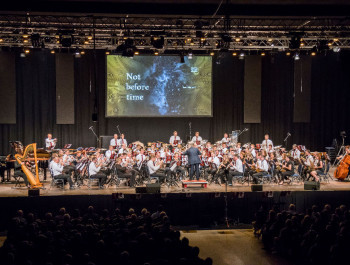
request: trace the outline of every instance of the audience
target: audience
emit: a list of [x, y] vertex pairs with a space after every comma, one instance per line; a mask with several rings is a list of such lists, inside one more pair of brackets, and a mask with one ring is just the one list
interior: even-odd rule
[[198, 257], [199, 251], [198, 247], [190, 247], [187, 238], [180, 239], [180, 232], [172, 230], [169, 219], [161, 206], [152, 215], [145, 207], [139, 215], [131, 208], [126, 216], [118, 209], [111, 213], [106, 209], [99, 214], [95, 211], [94, 207], [89, 206], [86, 213], [82, 215], [79, 208], [70, 213], [64, 208], [59, 209], [57, 215], [50, 212], [46, 213], [44, 217], [40, 218], [33, 213], [29, 213], [25, 216], [23, 210], [18, 210], [16, 216], [12, 219], [8, 229], [7, 238], [0, 250], [0, 256], [1, 264], [12, 265], [19, 264], [32, 265], [107, 265], [111, 264], [132, 265], [153, 265], [174, 264], [194, 265], [198, 264], [211, 265], [213, 261], [209, 258], [204, 261]]
[[320, 210], [316, 205], [304, 213], [297, 213], [295, 205], [291, 204], [288, 211], [284, 211], [280, 212], [276, 209], [272, 209], [267, 213], [260, 209], [256, 215], [256, 221], [253, 222], [255, 233], [262, 236], [262, 240], [265, 249], [273, 253], [281, 255], [298, 262], [298, 264], [336, 264], [349, 259], [347, 250], [350, 245], [350, 212], [344, 204], [333, 210], [331, 206], [327, 204]]

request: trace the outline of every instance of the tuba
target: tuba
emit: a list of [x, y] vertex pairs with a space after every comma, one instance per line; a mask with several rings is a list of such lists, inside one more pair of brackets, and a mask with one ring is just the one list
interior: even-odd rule
[[[27, 145], [23, 153], [23, 155], [21, 154], [15, 154], [15, 158], [17, 161], [21, 166], [22, 171], [24, 172], [27, 177], [29, 183], [31, 184], [32, 188], [39, 188], [43, 186], [44, 185], [40, 182], [38, 172], [37, 155], [36, 151], [37, 151], [36, 147], [36, 143], [32, 143], [34, 144]], [[34, 160], [35, 166], [35, 177], [33, 174], [30, 170], [26, 165], [25, 162], [29, 160]]]

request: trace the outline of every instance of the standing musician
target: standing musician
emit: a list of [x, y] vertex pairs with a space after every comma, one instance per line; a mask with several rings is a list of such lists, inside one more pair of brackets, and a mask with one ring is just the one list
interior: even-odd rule
[[261, 155], [258, 155], [258, 160], [256, 166], [257, 168], [256, 173], [253, 174], [253, 182], [254, 184], [258, 184], [258, 182], [259, 178], [264, 176], [268, 175], [268, 164], [266, 160], [265, 161], [265, 156]]
[[136, 171], [132, 169], [128, 168], [126, 164], [124, 164], [121, 158], [117, 158], [116, 163], [117, 174], [119, 178], [125, 178], [129, 179], [130, 187], [134, 187], [136, 183], [135, 178], [136, 180]]
[[45, 145], [47, 150], [51, 150], [55, 148], [57, 142], [57, 138], [52, 139], [54, 138], [52, 138], [52, 134], [49, 133], [47, 136], [47, 138], [45, 140]]
[[237, 154], [236, 153], [233, 157], [233, 161], [229, 164], [229, 169], [228, 184], [231, 185], [232, 185], [232, 181], [233, 177], [243, 177], [243, 163], [241, 159], [239, 158]]
[[105, 152], [105, 156], [108, 160], [112, 160], [116, 158], [117, 155], [115, 150], [114, 149], [113, 145], [110, 145], [109, 148], [110, 149]]
[[294, 174], [294, 165], [289, 156], [286, 156], [285, 159], [282, 164], [280, 173], [281, 175], [279, 184], [282, 185], [284, 182], [284, 180], [289, 180], [289, 182], [292, 181], [288, 178]]
[[198, 149], [196, 144], [190, 144], [189, 147], [191, 147], [181, 154], [183, 155], [187, 155], [188, 157], [188, 163], [190, 166], [190, 180], [192, 180], [195, 172], [196, 175], [196, 179], [199, 180], [200, 173], [199, 172], [199, 166], [201, 162], [199, 156], [202, 155], [200, 151]]
[[196, 143], [198, 147], [201, 143], [202, 139], [202, 138], [203, 137], [199, 136], [199, 132], [195, 132], [195, 136], [192, 138], [192, 142]]
[[177, 134], [177, 131], [174, 131], [172, 136], [170, 138], [169, 142], [172, 147], [176, 147], [177, 145], [181, 143], [181, 139], [180, 138]]
[[163, 160], [159, 160], [156, 164], [156, 158], [153, 154], [150, 159], [147, 163], [147, 168], [148, 166], [149, 173], [151, 177], [158, 177], [160, 182], [164, 182], [166, 178], [167, 180], [168, 178], [168, 176], [163, 173], [159, 172], [160, 167], [164, 164]]
[[227, 133], [224, 133], [224, 137], [222, 138], [221, 142], [229, 143], [231, 140], [231, 138], [229, 138]]
[[50, 165], [52, 174], [54, 179], [62, 179], [67, 180], [70, 186], [70, 189], [74, 189], [73, 182], [70, 175], [66, 174], [63, 173], [63, 169], [64, 165], [62, 160], [57, 156], [56, 156], [53, 161]]
[[99, 179], [99, 188], [102, 189], [104, 188], [103, 184], [104, 185], [107, 179], [107, 175], [102, 172], [101, 171], [101, 167], [104, 161], [103, 160], [99, 161], [98, 162], [98, 157], [94, 156], [92, 159], [92, 161], [89, 166], [89, 172], [90, 178], [95, 178]]
[[115, 149], [118, 145], [118, 134], [114, 134], [114, 136], [110, 141], [110, 145], [114, 147]]
[[118, 146], [122, 146], [123, 145], [127, 146], [127, 140], [125, 138], [124, 134], [122, 134], [121, 133], [120, 138], [118, 141]]
[[272, 140], [269, 139], [269, 134], [265, 134], [264, 141], [263, 139], [261, 147], [262, 149], [267, 151], [270, 145], [271, 145], [273, 149], [273, 144]]

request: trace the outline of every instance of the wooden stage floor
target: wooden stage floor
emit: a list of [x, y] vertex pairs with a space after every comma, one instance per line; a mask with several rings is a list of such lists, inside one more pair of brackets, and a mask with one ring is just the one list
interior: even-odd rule
[[[109, 195], [113, 193], [136, 194], [135, 188], [127, 187], [123, 181], [119, 187], [111, 187], [101, 190], [94, 187], [90, 189], [86, 186], [82, 186], [81, 188], [70, 191], [67, 184], [64, 190], [56, 187], [50, 188], [51, 177], [48, 175], [48, 180], [43, 182], [45, 188], [40, 191], [40, 196], [53, 196], [86, 195]], [[161, 193], [181, 193], [188, 192], [193, 193], [214, 192], [212, 193], [221, 192], [225, 192], [225, 185], [210, 184], [207, 188], [191, 187], [183, 189], [180, 182], [179, 187], [175, 186], [169, 187], [165, 185], [161, 185]], [[14, 188], [14, 183], [8, 182], [0, 183], [0, 197], [13, 197], [28, 196], [28, 189], [24, 187]], [[263, 191], [303, 191], [304, 187], [303, 183], [296, 183], [286, 184], [286, 183], [282, 185], [274, 184], [264, 184]], [[328, 183], [321, 182], [320, 191], [350, 191], [350, 181], [344, 181], [332, 180]], [[226, 187], [228, 192], [251, 192], [251, 187], [247, 184], [234, 184], [236, 185]], [[334, 169], [329, 170], [332, 177]]]

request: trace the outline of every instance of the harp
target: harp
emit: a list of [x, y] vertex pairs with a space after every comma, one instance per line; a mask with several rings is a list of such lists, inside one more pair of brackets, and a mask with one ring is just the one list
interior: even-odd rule
[[[36, 143], [32, 143], [34, 144], [27, 145], [23, 153], [24, 154], [15, 154], [15, 158], [16, 160], [21, 166], [22, 171], [24, 172], [27, 177], [29, 183], [31, 184], [32, 188], [39, 188], [43, 186], [39, 179], [38, 171], [37, 154]], [[35, 165], [35, 177], [33, 174], [30, 169], [26, 166], [26, 161], [34, 161]]]

